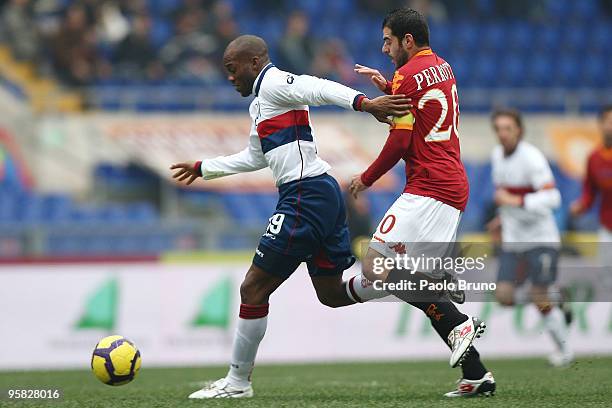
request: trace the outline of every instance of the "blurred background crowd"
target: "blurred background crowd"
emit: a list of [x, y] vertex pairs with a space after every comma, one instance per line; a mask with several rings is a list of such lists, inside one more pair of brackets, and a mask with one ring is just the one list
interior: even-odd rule
[[[392, 68], [380, 51], [381, 42], [380, 25], [384, 14], [397, 6], [408, 5], [426, 14], [431, 22], [432, 44], [435, 50], [453, 65], [463, 88], [558, 87], [596, 88], [609, 83], [610, 53], [602, 53], [610, 44], [612, 0], [575, 1], [561, 0], [336, 0], [332, 1], [312, 0], [131, 0], [6, 0], [1, 2], [1, 37], [19, 60], [35, 62], [36, 70], [42, 75], [53, 75], [68, 87], [89, 87], [93, 107], [110, 108], [113, 102], [95, 97], [113, 86], [137, 86], [142, 84], [204, 86], [225, 83], [221, 58], [226, 44], [241, 33], [259, 34], [269, 42], [273, 59], [282, 68], [297, 73], [309, 73], [355, 85], [360, 80], [351, 72], [354, 62], [377, 66], [389, 72]], [[552, 73], [551, 66], [559, 68]]]

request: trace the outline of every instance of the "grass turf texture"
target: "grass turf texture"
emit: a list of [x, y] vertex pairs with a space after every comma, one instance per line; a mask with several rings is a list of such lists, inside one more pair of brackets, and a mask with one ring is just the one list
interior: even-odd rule
[[119, 387], [112, 387], [102, 384], [88, 371], [54, 371], [0, 372], [0, 389], [15, 388], [41, 388], [60, 387], [64, 393], [63, 400], [50, 402], [34, 401], [0, 402], [0, 407], [202, 407], [223, 407], [227, 406], [252, 407], [363, 407], [367, 406], [386, 407], [481, 407], [559, 407], [596, 407], [612, 406], [612, 357], [582, 357], [573, 367], [565, 369], [550, 369], [543, 359], [495, 360], [488, 362], [488, 368], [494, 372], [498, 385], [496, 397], [472, 399], [446, 399], [441, 394], [452, 389], [460, 370], [449, 368], [446, 362], [364, 363], [354, 364], [257, 366], [254, 373], [255, 398], [248, 400], [188, 400], [186, 395], [201, 387], [203, 381], [217, 379], [225, 374], [226, 367], [192, 368], [143, 368], [133, 383]]

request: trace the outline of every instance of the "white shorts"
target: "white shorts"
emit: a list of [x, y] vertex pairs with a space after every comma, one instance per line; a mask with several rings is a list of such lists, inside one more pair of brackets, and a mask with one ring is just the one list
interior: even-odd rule
[[[415, 195], [404, 192], [393, 204], [382, 219], [372, 237], [370, 247], [386, 257], [393, 258], [402, 255], [417, 257], [424, 255], [431, 257], [440, 257], [449, 256], [450, 245], [443, 245], [455, 242], [458, 227], [461, 216], [461, 211], [451, 206], [429, 197]], [[428, 270], [421, 270], [418, 272], [432, 273]], [[433, 245], [423, 245], [423, 243], [436, 243]]]

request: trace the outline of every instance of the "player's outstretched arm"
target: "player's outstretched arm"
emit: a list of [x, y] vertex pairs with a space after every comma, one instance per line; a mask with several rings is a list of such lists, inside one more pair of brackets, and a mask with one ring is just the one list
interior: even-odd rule
[[279, 105], [303, 105], [316, 106], [333, 105], [348, 109], [367, 112], [371, 114], [378, 120], [388, 124], [392, 124], [391, 116], [405, 116], [413, 107], [411, 100], [403, 95], [392, 95], [382, 96], [372, 99], [367, 98], [363, 93], [336, 82], [308, 75], [293, 75], [289, 74], [286, 79], [261, 89], [260, 94], [265, 98]]
[[218, 157], [195, 162], [186, 162], [174, 164], [169, 168], [172, 170], [178, 170], [173, 174], [173, 178], [180, 182], [184, 181], [188, 186], [200, 176], [206, 180], [217, 178], [234, 174], [255, 171], [267, 167], [267, 162], [261, 150], [254, 142], [257, 136], [250, 136], [250, 143], [245, 149], [238, 153], [231, 155]]

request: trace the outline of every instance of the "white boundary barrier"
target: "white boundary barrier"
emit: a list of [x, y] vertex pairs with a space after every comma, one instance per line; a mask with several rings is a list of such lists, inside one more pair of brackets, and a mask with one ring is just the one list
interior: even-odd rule
[[[238, 289], [247, 264], [183, 264], [139, 263], [124, 264], [21, 265], [0, 267], [0, 369], [88, 367], [91, 352], [99, 338], [112, 333], [122, 334], [136, 342], [142, 352], [144, 365], [203, 365], [227, 363], [239, 304]], [[258, 363], [328, 361], [442, 359], [449, 355], [446, 347], [430, 328], [425, 316], [418, 310], [397, 302], [384, 302], [331, 309], [319, 304], [305, 269], [301, 267], [271, 298], [268, 330], [260, 348]], [[466, 312], [480, 315], [487, 320], [488, 332], [477, 345], [484, 357], [501, 357], [545, 355], [553, 346], [539, 323], [539, 316], [533, 307], [527, 307], [521, 312], [488, 303], [476, 303], [461, 307]], [[578, 322], [572, 327], [571, 341], [578, 354], [612, 354], [612, 303], [587, 303], [578, 305]], [[347, 275], [357, 272], [355, 266]]]

